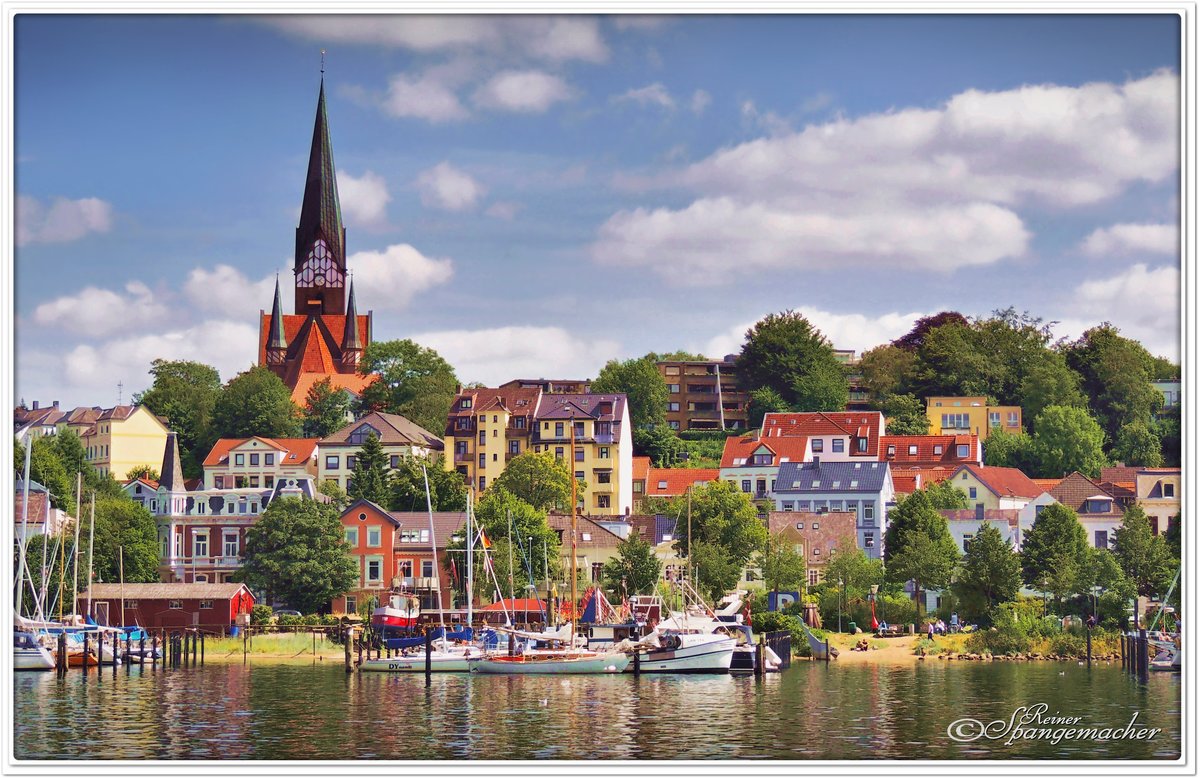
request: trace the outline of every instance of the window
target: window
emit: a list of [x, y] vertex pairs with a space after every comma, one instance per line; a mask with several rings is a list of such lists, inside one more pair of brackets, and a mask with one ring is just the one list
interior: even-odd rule
[[411, 578], [413, 569], [411, 560], [402, 560], [398, 562], [398, 572], [401, 577], [406, 578]]
[[819, 522], [814, 521], [813, 523], [812, 521], [812, 529], [815, 530], [819, 530]]
[[741, 483], [741, 490], [746, 493], [750, 492], [752, 488], [752, 482], [748, 479], [744, 479]]
[[519, 454], [520, 450], [520, 440], [511, 440], [509, 443], [509, 454]]
[[868, 439], [865, 437], [860, 437], [856, 439], [857, 441], [857, 452], [867, 452], [868, 448]]
[[131, 599], [127, 601], [126, 609], [138, 609], [138, 601], [135, 599]]
[[585, 437], [585, 428], [583, 422], [575, 422], [573, 426], [574, 428], [574, 435], [577, 437]]
[[258, 466], [260, 463], [260, 457], [258, 453], [250, 453], [250, 465], [254, 466]]
[[518, 416], [513, 419], [513, 424], [514, 428], [523, 430], [526, 426], [526, 418], [522, 416]]
[[460, 409], [468, 409], [472, 408], [473, 399], [469, 397], [460, 399]]
[[672, 401], [667, 403], [667, 412], [677, 412], [680, 410], [680, 406], [679, 402]]
[[787, 512], [794, 511], [794, 501], [783, 501], [783, 511]]
[[918, 454], [918, 445], [914, 444], [910, 444], [908, 448], [908, 453], [910, 456], [914, 456]]
[[874, 521], [874, 502], [870, 501], [867, 501], [862, 503], [862, 514], [864, 521]]
[[871, 549], [869, 548], [874, 548], [875, 539], [873, 533], [865, 533], [864, 536], [864, 548]]
[[967, 458], [969, 455], [969, 445], [961, 444], [957, 446], [957, 458]]
[[179, 600], [169, 600], [168, 605], [168, 609], [178, 610], [182, 609], [182, 602]]
[[836, 453], [840, 453], [844, 452], [845, 444], [845, 440], [838, 438], [832, 440], [832, 451]]
[[1094, 546], [1098, 549], [1108, 549], [1108, 530], [1098, 530], [1094, 532]]
[[599, 447], [598, 452], [598, 459], [610, 459], [610, 451], [609, 447]]
[[199, 603], [199, 608], [203, 610], [211, 610], [213, 607], [213, 600], [201, 600]]
[[564, 451], [565, 453], [564, 447], [555, 447], [555, 453], [556, 459], [561, 460], [564, 458]]
[[381, 433], [369, 424], [364, 424], [353, 431], [347, 439], [348, 444], [359, 446], [367, 442], [368, 439], [373, 436], [377, 439], [381, 439]]
[[357, 455], [347, 455], [345, 459], [345, 465], [348, 470], [353, 470], [356, 468], [357, 460]]
[[345, 596], [345, 614], [352, 614], [357, 613], [358, 608], [357, 605], [357, 596]]
[[1010, 411], [1007, 416], [1008, 422], [1008, 426], [1012, 427], [1016, 427], [1019, 425], [1018, 416], [1018, 412]]
[[236, 533], [226, 534], [223, 537], [223, 556], [228, 557], [237, 557], [240, 549], [239, 537]]
[[[812, 548], [812, 553], [815, 557], [820, 555], [820, 549], [817, 545]], [[815, 524], [814, 527], [815, 529]]]
[[424, 578], [432, 578], [434, 575], [434, 565], [432, 560], [421, 560], [421, 576]]
[[809, 511], [811, 508], [811, 501], [802, 500], [797, 502], [797, 507], [799, 511]]
[[576, 479], [580, 479], [580, 480], [584, 479], [585, 475], [584, 471], [578, 470], [574, 472], [574, 474]]
[[378, 547], [382, 545], [382, 528], [378, 526], [367, 527], [367, 547]]
[[668, 428], [675, 430], [680, 430], [680, 425], [679, 421], [675, 420], [668, 420]]
[[486, 444], [487, 432], [484, 428], [479, 431], [479, 442], [482, 446]]
[[382, 577], [382, 561], [378, 559], [373, 558], [366, 561], [367, 579], [370, 582], [379, 582]]
[[389, 462], [392, 469], [398, 468], [399, 464], [399, 455], [391, 455]]
[[671, 394], [678, 394], [680, 391], [680, 384], [668, 384], [668, 392]]
[[667, 487], [667, 480], [659, 480], [656, 487], [660, 490], [665, 490]]
[[632, 482], [633, 493], [644, 493], [644, 481], [641, 480], [637, 480]]
[[1175, 497], [1175, 485], [1172, 483], [1163, 482], [1163, 496], [1168, 498]]
[[274, 453], [264, 453], [264, 464], [267, 466], [272, 466], [275, 464], [274, 461], [275, 456]]
[[611, 471], [597, 471], [595, 474], [597, 484], [611, 484]]
[[752, 465], [772, 465], [773, 454], [765, 453], [763, 454], [756, 454], [752, 456]]
[[799, 530], [804, 530], [805, 528], [805, 523], [803, 522], [797, 522], [796, 525], [796, 529]]
[[239, 453], [235, 455], [235, 465], [240, 466], [244, 465], [245, 459], [244, 454]]
[[260, 484], [260, 477], [257, 475], [253, 475], [249, 477], [249, 488], [259, 488]]
[[205, 532], [196, 535], [193, 540], [193, 554], [197, 557], [208, 557], [208, 534]]
[[224, 480], [223, 476], [216, 476], [214, 480], [214, 485], [215, 489], [224, 489]]
[[999, 427], [1001, 424], [1001, 414], [997, 411], [988, 411], [988, 419], [989, 427]]
[[335, 455], [327, 455], [325, 459], [325, 469], [339, 469], [339, 457]]
[[944, 450], [944, 446], [940, 444], [936, 444], [933, 448], [933, 455], [942, 455]]
[[555, 437], [563, 437], [565, 433], [565, 428], [564, 423], [558, 421], [555, 425]]
[[478, 456], [478, 465], [480, 468], [484, 468], [486, 463], [486, 454], [480, 453]]
[[584, 462], [584, 449], [576, 447], [574, 451], [574, 458], [575, 462]]
[[941, 427], [944, 429], [959, 429], [966, 430], [970, 428], [970, 418], [968, 413], [953, 413], [951, 414], [942, 414], [942, 422]]
[[480, 492], [484, 491], [486, 488], [486, 477], [480, 476], [478, 480], [479, 487], [478, 488]]
[[977, 487], [969, 487], [969, 498], [973, 499], [977, 498]]
[[969, 549], [970, 543], [973, 538], [973, 534], [964, 534], [962, 545], [965, 554]]
[[812, 440], [812, 451], [815, 453], [823, 452], [823, 439], [817, 438]]

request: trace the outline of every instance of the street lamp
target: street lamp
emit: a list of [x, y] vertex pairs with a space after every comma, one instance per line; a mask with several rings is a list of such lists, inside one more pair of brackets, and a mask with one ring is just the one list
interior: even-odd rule
[[1098, 620], [1098, 596], [1103, 592], [1104, 588], [1099, 585], [1095, 585], [1091, 588], [1093, 596], [1093, 617]]
[[1043, 617], [1048, 616], [1048, 591], [1049, 583], [1047, 578], [1042, 579], [1043, 603]]
[[844, 579], [839, 578], [838, 582], [839, 590], [838, 617], [838, 632], [842, 633], [842, 605], [844, 597]]

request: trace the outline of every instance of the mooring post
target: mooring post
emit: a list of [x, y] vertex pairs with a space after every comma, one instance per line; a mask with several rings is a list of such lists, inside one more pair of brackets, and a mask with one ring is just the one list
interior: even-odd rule
[[634, 677], [639, 677], [641, 672], [640, 665], [640, 650], [635, 647], [632, 658], [633, 670]]
[[425, 633], [425, 682], [427, 687], [431, 685], [432, 669], [432, 633], [427, 626]]
[[204, 657], [205, 651], [204, 642], [205, 638], [203, 632], [200, 635], [200, 663], [202, 667], [204, 664]]
[[82, 665], [85, 677], [88, 672], [88, 660], [90, 656], [89, 654], [90, 648], [89, 633], [85, 631], [83, 634], [83, 646]]
[[758, 643], [755, 648], [754, 667], [754, 672], [756, 677], [762, 677], [765, 672], [764, 636], [760, 634]]
[[192, 666], [195, 667], [197, 660], [197, 647], [199, 636], [199, 631], [195, 630], [192, 634]]
[[1140, 645], [1139, 654], [1139, 675], [1142, 681], [1146, 681], [1148, 676], [1149, 666], [1148, 643], [1148, 637], [1146, 629], [1139, 629], [1139, 641]]
[[359, 635], [359, 631], [355, 630], [357, 641], [357, 665], [361, 667], [363, 660], [363, 647], [364, 639], [363, 635]]
[[353, 630], [348, 626], [343, 626], [341, 631], [344, 648], [344, 654], [345, 672], [350, 674], [353, 670], [351, 647]]
[[57, 644], [55, 660], [56, 666], [56, 674], [59, 676], [65, 676], [68, 666], [68, 655], [66, 635], [65, 632], [58, 635], [57, 640]]
[[828, 666], [831, 659], [830, 644], [829, 639], [827, 635], [825, 642], [825, 661]]
[[97, 639], [97, 656], [98, 678], [103, 675], [101, 673], [102, 669], [104, 648], [104, 636], [103, 632], [98, 632]]
[[513, 656], [516, 654], [515, 649], [515, 635], [511, 633], [508, 636], [508, 655]]
[[152, 666], [152, 670], [157, 671], [158, 649], [158, 635], [152, 636], [151, 658]]

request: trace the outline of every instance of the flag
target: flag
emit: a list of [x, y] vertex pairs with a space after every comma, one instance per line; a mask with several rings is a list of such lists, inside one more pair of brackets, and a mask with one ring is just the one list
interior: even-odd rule
[[491, 547], [491, 543], [488, 539], [483, 529], [481, 527], [479, 536], [480, 542], [484, 549], [488, 549]]
[[452, 557], [450, 560], [450, 575], [453, 580], [457, 581], [459, 578], [454, 559]]
[[484, 564], [485, 569], [490, 572], [493, 571], [493, 566], [492, 561], [490, 556], [485, 555]]

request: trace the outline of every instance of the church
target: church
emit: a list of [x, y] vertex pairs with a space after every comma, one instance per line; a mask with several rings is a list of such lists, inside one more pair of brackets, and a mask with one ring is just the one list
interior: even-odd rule
[[346, 259], [346, 232], [342, 221], [322, 78], [299, 223], [296, 229], [294, 263], [294, 313], [284, 315], [278, 279], [270, 315], [260, 310], [258, 364], [268, 366], [291, 389], [293, 401], [303, 409], [309, 389], [327, 377], [333, 386], [358, 396], [376, 377], [357, 374], [365, 347], [371, 342], [372, 312], [358, 313], [352, 281], [348, 282]]

